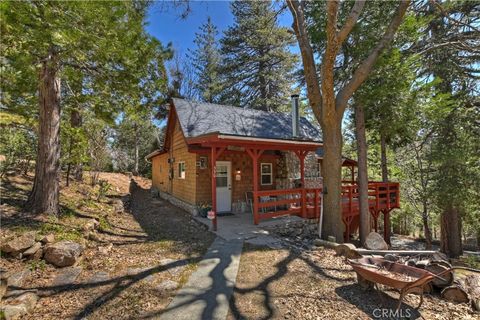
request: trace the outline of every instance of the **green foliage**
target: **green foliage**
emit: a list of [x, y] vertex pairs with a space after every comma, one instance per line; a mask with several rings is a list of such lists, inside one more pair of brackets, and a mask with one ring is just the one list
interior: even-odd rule
[[75, 229], [71, 229], [58, 223], [53, 221], [42, 224], [40, 230], [40, 234], [45, 235], [51, 233], [55, 234], [55, 239], [59, 240], [63, 240], [80, 241], [84, 238], [81, 232]]
[[98, 218], [99, 222], [99, 229], [102, 230], [111, 230], [112, 228], [110, 224], [106, 218], [102, 216]]
[[30, 271], [34, 271], [38, 270], [42, 271], [46, 268], [46, 264], [45, 260], [39, 259], [41, 260], [32, 260], [28, 262], [28, 267]]
[[222, 88], [219, 70], [221, 59], [220, 51], [218, 46], [217, 39], [218, 32], [210, 17], [208, 17], [206, 22], [200, 27], [199, 33], [197, 33], [194, 42], [197, 47], [195, 50], [191, 51], [188, 56], [192, 61], [195, 72], [195, 86], [199, 96], [204, 101], [212, 103], [219, 101]]
[[[120, 115], [126, 112], [134, 116], [138, 109], [148, 109], [150, 113], [164, 101], [167, 84], [164, 60], [171, 57], [171, 49], [163, 47], [159, 41], [149, 35], [144, 29], [148, 6], [147, 2], [126, 1], [122, 2], [108, 1], [59, 2], [43, 1], [26, 2], [4, 1], [0, 7], [2, 18], [2, 40], [0, 66], [2, 73], [2, 110], [11, 117], [20, 116], [27, 120], [32, 137], [34, 133], [33, 126], [38, 116], [37, 111], [38, 67], [41, 61], [50, 55], [55, 55], [59, 63], [58, 73], [61, 83], [62, 120], [61, 125], [61, 162], [63, 166], [87, 164], [94, 170], [106, 168], [108, 161], [108, 129]], [[69, 118], [76, 112], [81, 118], [75, 122]]]
[[289, 51], [289, 46], [294, 44], [294, 38], [287, 28], [278, 26], [277, 14], [272, 4], [266, 1], [236, 1], [231, 4], [231, 9], [235, 20], [234, 25], [226, 30], [221, 41], [222, 65], [222, 74], [225, 85], [225, 90], [222, 97], [222, 101], [233, 105], [270, 111], [275, 110], [287, 101], [292, 89], [292, 81], [294, 68], [297, 61], [297, 56]]
[[30, 130], [26, 128], [14, 126], [0, 126], [0, 154], [6, 158], [0, 160], [0, 176], [5, 175], [9, 170], [20, 169], [25, 173], [29, 170], [31, 161], [35, 158], [36, 144], [36, 138]]
[[108, 192], [112, 189], [112, 185], [105, 180], [100, 180], [98, 185], [97, 196], [97, 201], [104, 200]]

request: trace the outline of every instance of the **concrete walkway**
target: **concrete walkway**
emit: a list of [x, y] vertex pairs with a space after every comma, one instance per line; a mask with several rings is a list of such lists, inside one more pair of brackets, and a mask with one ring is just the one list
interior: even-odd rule
[[230, 300], [236, 280], [243, 244], [243, 239], [225, 240], [219, 237], [217, 237], [199, 264], [197, 269], [190, 277], [188, 281], [178, 292], [172, 301], [164, 311], [160, 318], [163, 320], [184, 320], [217, 319], [224, 320], [228, 313]]
[[[277, 249], [282, 248], [282, 244], [279, 239], [270, 234], [268, 228], [285, 224], [296, 221], [302, 221], [303, 219], [296, 216], [284, 216], [267, 220], [263, 220], [259, 225], [254, 225], [251, 213], [241, 213], [228, 216], [224, 216], [218, 217], [217, 230], [213, 233], [222, 238], [228, 240], [238, 239], [239, 240], [243, 240], [248, 243], [256, 245], [267, 246], [273, 249]], [[196, 216], [195, 219], [211, 228], [212, 224], [211, 220]]]

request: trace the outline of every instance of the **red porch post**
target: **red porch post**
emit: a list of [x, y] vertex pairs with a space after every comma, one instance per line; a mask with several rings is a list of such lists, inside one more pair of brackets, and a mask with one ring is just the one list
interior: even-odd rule
[[217, 214], [216, 193], [216, 161], [220, 155], [225, 149], [226, 148], [218, 148], [218, 150], [216, 146], [211, 146], [211, 175], [212, 197], [212, 210], [214, 213], [214, 218], [212, 221], [213, 226], [213, 230], [216, 231], [217, 229]]
[[247, 153], [249, 154], [252, 159], [253, 167], [253, 210], [254, 224], [257, 225], [259, 221], [258, 210], [258, 160], [264, 150], [258, 149], [246, 149]]

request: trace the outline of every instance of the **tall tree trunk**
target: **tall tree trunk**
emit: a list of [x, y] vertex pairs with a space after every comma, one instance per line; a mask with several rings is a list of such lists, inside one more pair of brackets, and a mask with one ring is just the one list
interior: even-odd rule
[[322, 171], [324, 191], [323, 212], [324, 216], [323, 220], [322, 233], [323, 237], [334, 236], [336, 241], [340, 243], [344, 241], [344, 225], [342, 221], [341, 200], [341, 154], [342, 144], [341, 123], [331, 123], [331, 127], [323, 127], [324, 149], [324, 157], [322, 165]]
[[134, 142], [134, 175], [138, 175], [139, 173], [139, 139], [138, 126], [136, 122], [134, 122], [135, 144]]
[[430, 250], [432, 247], [432, 233], [429, 226], [428, 211], [428, 207], [424, 202], [423, 208], [422, 219], [424, 231], [424, 234], [426, 242], [426, 250]]
[[461, 231], [461, 221], [459, 212], [453, 205], [449, 205], [441, 214], [441, 251], [448, 255], [448, 256], [452, 258], [460, 256], [463, 252], [462, 246]]
[[37, 156], [34, 182], [32, 190], [26, 203], [26, 208], [34, 213], [45, 213], [58, 215], [59, 211], [59, 184], [60, 162], [60, 143], [59, 139], [60, 127], [60, 113], [61, 83], [58, 73], [59, 64], [57, 54], [51, 49], [48, 56], [42, 63], [39, 75], [39, 130]]
[[[74, 128], [81, 128], [83, 124], [83, 119], [81, 114], [79, 110], [77, 109], [73, 109], [71, 113], [71, 119], [70, 117], [71, 127]], [[80, 163], [75, 163], [72, 165], [73, 169], [73, 175], [76, 181], [82, 181], [83, 179], [83, 163], [79, 162]], [[72, 143], [76, 143], [78, 142], [73, 139]]]
[[358, 178], [359, 197], [360, 219], [360, 241], [363, 246], [370, 231], [370, 217], [368, 201], [368, 178], [367, 155], [367, 148], [365, 127], [364, 110], [363, 105], [357, 102], [355, 106], [355, 116], [356, 136], [357, 146], [358, 168]]
[[381, 157], [381, 163], [382, 181], [384, 182], [388, 182], [388, 170], [386, 146], [386, 140], [384, 132], [380, 132], [380, 137]]

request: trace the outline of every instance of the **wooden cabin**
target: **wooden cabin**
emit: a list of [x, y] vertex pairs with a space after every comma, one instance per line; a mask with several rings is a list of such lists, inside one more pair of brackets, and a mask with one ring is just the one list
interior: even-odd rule
[[[148, 155], [146, 159], [152, 162], [152, 183], [159, 195], [193, 214], [197, 214], [202, 207], [210, 206], [215, 214], [212, 225], [216, 228], [217, 216], [223, 213], [250, 212], [253, 216], [253, 221], [256, 225], [263, 220], [285, 215], [295, 215], [305, 218], [318, 219], [320, 214], [322, 185], [320, 170], [323, 153], [320, 131], [305, 118], [298, 116], [298, 96], [292, 96], [292, 113], [267, 112], [237, 107], [175, 99], [170, 101], [166, 132], [163, 148]], [[352, 169], [351, 180], [346, 181], [342, 189], [344, 198], [343, 207], [346, 240], [358, 227], [358, 215], [357, 192], [354, 176], [355, 161], [344, 158], [344, 166]], [[377, 220], [380, 210], [390, 210], [399, 206], [398, 184], [392, 183], [381, 185], [371, 183], [372, 216]]]

